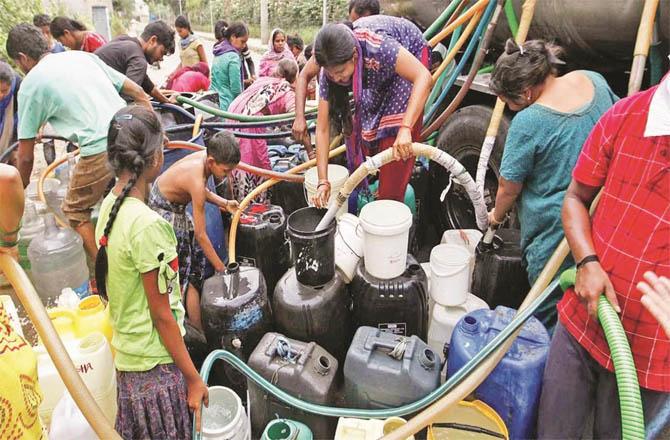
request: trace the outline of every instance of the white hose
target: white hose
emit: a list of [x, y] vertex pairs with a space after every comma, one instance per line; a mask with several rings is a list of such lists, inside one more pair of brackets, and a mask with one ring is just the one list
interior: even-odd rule
[[[475, 182], [462, 164], [449, 154], [437, 148], [418, 143], [413, 143], [412, 148], [413, 154], [418, 157], [425, 157], [438, 163], [448, 171], [454, 181], [464, 187], [474, 206], [477, 226], [482, 231], [488, 227], [488, 214], [483, 195], [478, 190]], [[376, 173], [380, 167], [393, 160], [392, 149], [387, 149], [366, 160], [347, 180], [340, 190], [338, 194], [331, 202], [327, 212], [315, 230], [321, 230], [331, 223], [340, 207], [346, 202], [350, 194], [367, 175]]]

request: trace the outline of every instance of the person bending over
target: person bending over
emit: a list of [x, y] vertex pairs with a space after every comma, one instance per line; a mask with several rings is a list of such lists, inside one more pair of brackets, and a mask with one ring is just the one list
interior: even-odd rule
[[[216, 204], [222, 211], [234, 214], [239, 205], [236, 201], [225, 200], [207, 189], [207, 181], [211, 175], [220, 181], [234, 170], [240, 160], [239, 144], [231, 132], [217, 132], [208, 143], [206, 151], [193, 153], [175, 163], [160, 176], [152, 188], [148, 203], [151, 208], [172, 224], [178, 239], [179, 270], [186, 303], [187, 315], [193, 325], [202, 330], [200, 315], [200, 293], [204, 279], [206, 259], [210, 262], [216, 272], [223, 272], [225, 268], [224, 262], [220, 259], [207, 235], [205, 209], [205, 202]], [[191, 202], [193, 209], [192, 220], [186, 211], [186, 207]]]

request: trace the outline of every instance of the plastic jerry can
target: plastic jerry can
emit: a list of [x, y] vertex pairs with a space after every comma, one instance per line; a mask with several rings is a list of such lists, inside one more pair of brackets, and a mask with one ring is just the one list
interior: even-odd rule
[[468, 294], [464, 303], [454, 306], [444, 306], [439, 304], [435, 304], [432, 309], [427, 341], [429, 346], [440, 355], [442, 362], [446, 363], [446, 355], [453, 331], [457, 324], [464, 315], [474, 310], [481, 309], [489, 309], [488, 305], [480, 298], [472, 294]]
[[354, 329], [363, 326], [370, 326], [402, 336], [409, 336], [416, 335], [425, 340], [427, 335], [428, 319], [428, 295], [427, 276], [423, 269], [412, 255], [408, 255], [404, 273], [394, 279], [382, 280], [374, 277], [366, 271], [364, 258], [359, 264], [354, 278], [350, 284], [350, 291], [353, 302], [353, 310]]
[[[76, 369], [92, 395], [111, 423], [115, 420], [117, 408], [116, 397], [116, 372], [114, 366], [111, 349], [105, 337], [101, 333], [95, 332], [82, 339], [72, 339], [64, 340], [64, 345], [73, 362]], [[34, 349], [37, 356], [38, 370], [38, 378], [44, 397], [39, 409], [40, 416], [47, 425], [50, 421], [52, 412], [63, 395], [65, 386], [45, 347], [37, 344]]]
[[[246, 359], [265, 333], [271, 329], [272, 321], [271, 310], [267, 295], [265, 281], [262, 274], [257, 268], [240, 266], [235, 263], [230, 263], [225, 274], [217, 274], [207, 279], [203, 285], [203, 290], [201, 296], [201, 310], [204, 333], [210, 350], [223, 348], [233, 352], [242, 359]], [[237, 391], [241, 391], [246, 381], [242, 375], [233, 368], [226, 364], [224, 369], [232, 387]]]
[[332, 280], [320, 287], [305, 286], [297, 281], [295, 269], [291, 268], [278, 283], [272, 301], [272, 307], [278, 331], [294, 339], [305, 341], [315, 342], [324, 348], [341, 362], [343, 362], [353, 334], [350, 309], [351, 299], [340, 274], [336, 272]]
[[[503, 419], [509, 430], [510, 438], [517, 439], [534, 437], [537, 411], [542, 385], [543, 372], [549, 349], [550, 338], [544, 326], [536, 318], [532, 317], [523, 326], [521, 332], [501, 361], [486, 379], [475, 391], [475, 396], [493, 408]], [[462, 318], [454, 331], [450, 342], [447, 368], [447, 377], [451, 377], [455, 373], [513, 320], [516, 310], [499, 305], [495, 310], [475, 310]]]
[[[333, 405], [335, 401], [336, 379], [339, 361], [314, 342], [307, 343], [288, 338], [278, 333], [267, 333], [262, 339], [249, 358], [248, 365], [267, 380], [272, 381], [276, 386], [302, 400], [318, 404]], [[257, 436], [271, 420], [278, 417], [299, 421], [308, 426], [316, 439], [330, 439], [335, 435], [336, 419], [303, 412], [285, 404], [274, 397], [266, 394], [250, 380], [248, 381], [249, 403], [251, 408], [252, 430]]]
[[389, 333], [370, 327], [360, 327], [355, 334], [346, 358], [344, 369], [345, 398], [349, 406], [360, 408], [391, 408], [416, 401], [436, 389], [440, 385], [440, 356], [416, 336], [407, 338]]
[[530, 289], [527, 274], [522, 262], [522, 254], [520, 246], [520, 231], [516, 229], [499, 229], [495, 234], [491, 247], [485, 249], [479, 246], [476, 258], [472, 281], [471, 292], [483, 299], [493, 308], [499, 305], [516, 308], [520, 305]]
[[279, 206], [254, 203], [249, 206], [241, 216], [237, 236], [236, 246], [237, 262], [244, 266], [256, 267], [264, 274], [269, 294], [271, 296], [278, 281], [290, 266], [290, 258], [289, 249], [285, 239], [286, 219], [283, 209]]

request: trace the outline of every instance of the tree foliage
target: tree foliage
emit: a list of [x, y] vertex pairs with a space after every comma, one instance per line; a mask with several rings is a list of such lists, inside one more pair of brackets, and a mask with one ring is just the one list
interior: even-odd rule
[[32, 23], [33, 15], [41, 11], [41, 2], [38, 0], [24, 0], [20, 1], [14, 0], [0, 0], [0, 57], [7, 61], [6, 50], [6, 40], [10, 29], [17, 24], [24, 22]]

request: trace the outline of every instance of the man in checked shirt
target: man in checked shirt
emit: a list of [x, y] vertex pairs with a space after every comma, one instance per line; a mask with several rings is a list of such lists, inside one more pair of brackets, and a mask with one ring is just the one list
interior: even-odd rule
[[[668, 438], [670, 430], [670, 340], [660, 324], [641, 303], [642, 293], [637, 287], [646, 272], [655, 272], [658, 277], [670, 277], [670, 74], [658, 86], [619, 101], [599, 120], [586, 141], [573, 173], [573, 178], [565, 198], [562, 215], [565, 233], [578, 268], [575, 288], [567, 291], [558, 306], [559, 317], [546, 366], [538, 418], [538, 438], [582, 438], [589, 415], [594, 414], [593, 432], [586, 435], [596, 438], [621, 438], [619, 400], [610, 352], [597, 317], [598, 299], [603, 293], [618, 312], [631, 347], [640, 385], [648, 438]], [[603, 193], [592, 220], [588, 213], [588, 207], [602, 187]]]

